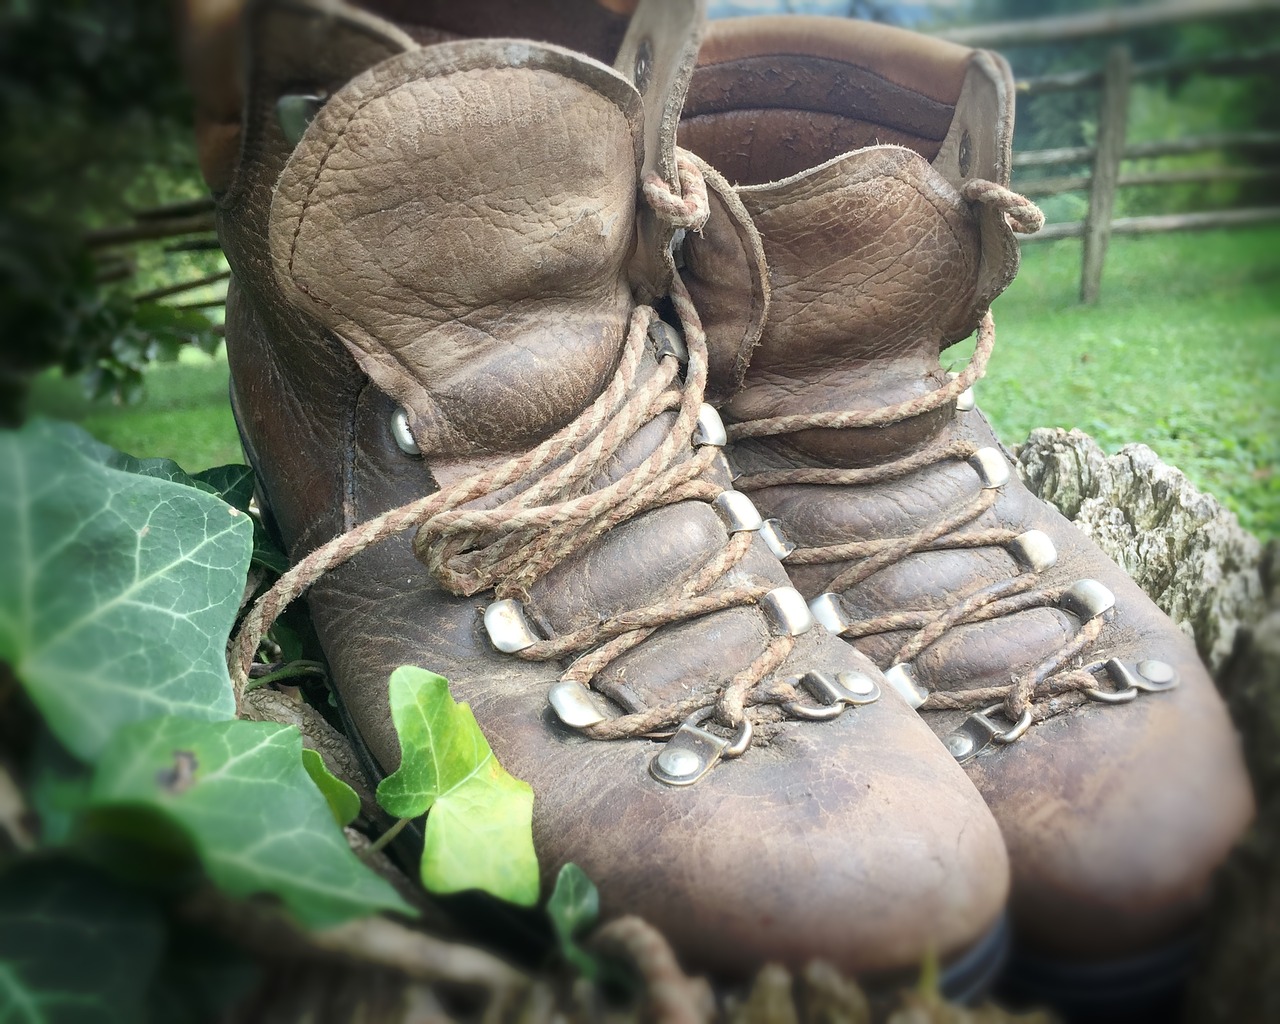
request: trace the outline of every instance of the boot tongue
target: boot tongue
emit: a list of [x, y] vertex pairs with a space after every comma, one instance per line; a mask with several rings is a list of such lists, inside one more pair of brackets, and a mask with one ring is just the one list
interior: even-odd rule
[[[971, 319], [980, 264], [979, 225], [970, 205], [918, 153], [901, 147], [877, 146], [850, 153], [780, 182], [738, 189], [760, 232], [769, 269], [772, 295], [769, 315], [742, 387], [727, 408], [736, 421], [817, 412], [878, 409], [932, 391], [945, 382], [938, 360], [940, 350], [965, 332], [963, 326]], [[787, 436], [790, 443], [816, 457], [839, 464], [863, 464], [930, 438], [950, 418], [950, 409], [878, 430], [811, 430]]]
[[375, 384], [405, 408], [422, 454], [457, 457], [523, 450], [565, 424], [601, 391], [615, 367], [631, 304], [625, 264], [633, 246], [641, 124], [639, 98], [632, 86], [609, 68], [561, 49], [514, 41], [466, 41], [411, 51], [382, 62], [335, 94], [307, 130], [281, 175], [271, 209], [269, 236], [276, 281], [285, 299], [335, 332]]

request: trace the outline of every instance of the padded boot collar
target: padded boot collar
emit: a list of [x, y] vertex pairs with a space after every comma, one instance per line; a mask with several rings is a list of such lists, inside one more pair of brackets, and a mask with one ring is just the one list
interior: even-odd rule
[[562, 426], [596, 396], [613, 373], [631, 300], [624, 277], [635, 234], [636, 171], [641, 145], [640, 99], [631, 84], [605, 65], [560, 48], [513, 40], [467, 40], [414, 50], [380, 63], [338, 91], [307, 130], [281, 175], [272, 205], [269, 238], [277, 285], [286, 301], [337, 334], [372, 381], [403, 406], [422, 455], [456, 457], [519, 450]]

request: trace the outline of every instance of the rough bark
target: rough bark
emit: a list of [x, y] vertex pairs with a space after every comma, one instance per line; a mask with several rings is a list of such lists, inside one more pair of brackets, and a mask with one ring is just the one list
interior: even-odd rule
[[1017, 469], [1031, 490], [1058, 508], [1136, 580], [1158, 606], [1194, 638], [1201, 656], [1217, 675], [1235, 649], [1238, 633], [1262, 619], [1266, 605], [1260, 570], [1262, 546], [1219, 501], [1195, 488], [1181, 471], [1162, 462], [1150, 448], [1140, 444], [1127, 445], [1111, 457], [1092, 439], [1079, 431], [1038, 429], [1018, 448]]
[[1221, 872], [1205, 938], [1205, 955], [1188, 993], [1183, 1020], [1203, 1024], [1280, 1019], [1280, 865], [1280, 544], [1273, 542], [1264, 549], [1218, 501], [1194, 488], [1181, 472], [1161, 462], [1146, 445], [1130, 445], [1110, 457], [1090, 438], [1077, 431], [1035, 430], [1018, 450], [1018, 470], [1031, 488], [1054, 505], [1122, 565], [1175, 621], [1194, 636], [1199, 650], [1212, 669], [1239, 729], [1258, 799], [1258, 821]]

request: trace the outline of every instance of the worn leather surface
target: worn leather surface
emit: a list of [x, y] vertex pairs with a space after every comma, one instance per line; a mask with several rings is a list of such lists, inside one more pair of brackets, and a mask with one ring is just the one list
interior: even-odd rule
[[[226, 320], [234, 406], [261, 489], [294, 558], [348, 528], [498, 457], [527, 448], [577, 413], [611, 375], [632, 300], [621, 282], [634, 233], [641, 125], [634, 87], [604, 66], [551, 46], [462, 40], [423, 50], [350, 21], [326, 21], [314, 54], [332, 98], [293, 152], [273, 126], [274, 97], [296, 88], [303, 69], [279, 65], [271, 47], [287, 47], [304, 26], [268, 17], [258, 23], [246, 138], [256, 141], [219, 213], [234, 275]], [[773, 960], [796, 965], [818, 956], [848, 970], [877, 971], [913, 966], [930, 946], [947, 956], [984, 934], [1000, 911], [1007, 889], [1007, 864], [998, 829], [973, 787], [919, 719], [894, 694], [826, 723], [781, 723], [765, 731], [741, 759], [719, 765], [697, 786], [675, 790], [650, 778], [651, 740], [594, 742], [557, 724], [545, 699], [562, 666], [524, 662], [491, 649], [480, 619], [490, 595], [456, 598], [432, 583], [404, 535], [378, 545], [317, 582], [307, 598], [341, 696], [364, 739], [387, 770], [398, 761], [386, 703], [386, 679], [398, 664], [418, 664], [448, 676], [455, 696], [469, 701], [501, 762], [535, 788], [535, 842], [546, 879], [572, 859], [599, 885], [605, 915], [638, 911], [672, 938], [687, 965], [735, 976]], [[566, 628], [665, 592], [682, 567], [704, 560], [728, 540], [707, 504], [687, 501], [638, 516], [562, 563], [533, 587], [529, 614], [545, 628]], [[762, 613], [748, 607], [665, 628], [610, 666], [596, 684], [621, 710], [715, 689], [764, 648], [770, 634]], [[781, 675], [809, 668], [875, 670], [848, 645], [816, 629], [800, 638]], [[721, 582], [785, 583], [785, 571], [757, 538], [748, 557]], [[669, 428], [660, 416], [621, 450], [610, 477], [639, 462]], [[399, 403], [410, 405], [423, 457], [407, 456], [393, 440], [390, 418]], [[346, 85], [337, 81], [342, 53], [351, 54]]]
[[[916, 65], [865, 105], [851, 92], [844, 116], [901, 125], [917, 121], [915, 100], [902, 118], [893, 113], [903, 89], [935, 102], [949, 99], [939, 82], [955, 87], [956, 124], [942, 132], [943, 143], [819, 153], [816, 164], [771, 181], [771, 150], [810, 130], [807, 109], [785, 133], [775, 121], [759, 121], [752, 155], [730, 148], [728, 163], [746, 168], [739, 194], [760, 232], [772, 287], [769, 314], [741, 391], [725, 405], [730, 419], [747, 420], [800, 412], [879, 408], [935, 389], [946, 381], [938, 354], [972, 327], [1017, 269], [1016, 246], [1001, 214], [973, 207], [957, 191], [968, 176], [1007, 183], [1012, 107], [1006, 66], [996, 58], [921, 40], [918, 54], [938, 60], [935, 72]], [[1020, 741], [978, 756], [965, 767], [1000, 822], [1014, 868], [1013, 913], [1023, 936], [1041, 949], [1084, 959], [1135, 953], [1186, 926], [1203, 900], [1212, 873], [1252, 815], [1252, 800], [1233, 728], [1193, 646], [1126, 576], [1056, 512], [1030, 495], [1012, 475], [992, 509], [966, 528], [1040, 529], [1054, 539], [1059, 561], [1041, 580], [1047, 587], [1095, 578], [1116, 593], [1116, 611], [1086, 658], [1157, 659], [1176, 666], [1180, 687], [1119, 706], [1087, 705], [1034, 726]], [[907, 536], [924, 529], [978, 494], [980, 482], [969, 465], [951, 460], [871, 487], [777, 486], [752, 491], [757, 506], [780, 519], [801, 547]], [[731, 450], [735, 467], [745, 472], [800, 466], [854, 467], [878, 464], [955, 439], [998, 446], [982, 414], [946, 408], [884, 429], [811, 430], [741, 442]], [[1005, 684], [1074, 637], [1081, 624], [1064, 610], [1043, 608], [953, 630], [913, 661], [918, 679], [932, 691]], [[1001, 546], [911, 554], [841, 595], [856, 622], [894, 611], [949, 608], [978, 587], [1015, 576], [1020, 566]], [[778, 34], [778, 26], [741, 25], [728, 40], [708, 39], [707, 92], [731, 98], [723, 69], [744, 52], [759, 56], [767, 45], [793, 59], [808, 46], [819, 70], [834, 58], [863, 67], [885, 30], [835, 23], [829, 33]], [[795, 585], [810, 598], [822, 592], [849, 563], [788, 567]], [[883, 668], [893, 663], [908, 631], [854, 641]], [[714, 145], [733, 110], [695, 114], [695, 138]], [[964, 713], [935, 711], [924, 716], [941, 736], [951, 731]], [[744, 103], [754, 111], [757, 72], [747, 67]], [[703, 147], [699, 155], [716, 165], [721, 154]], [[691, 94], [703, 95], [699, 68]], [[900, 47], [916, 38], [896, 32]]]

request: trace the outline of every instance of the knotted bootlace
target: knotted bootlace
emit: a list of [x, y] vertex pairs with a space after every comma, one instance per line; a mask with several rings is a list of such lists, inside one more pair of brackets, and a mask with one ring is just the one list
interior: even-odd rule
[[[791, 683], [764, 681], [789, 656], [798, 636], [814, 623], [803, 600], [792, 588], [773, 588], [745, 578], [716, 587], [742, 560], [764, 525], [746, 498], [712, 481], [724, 437], [722, 423], [703, 398], [707, 377], [707, 342], [695, 307], [677, 276], [670, 297], [684, 329], [684, 340], [648, 306], [635, 307], [615, 375], [600, 396], [570, 423], [530, 451], [358, 525], [306, 555], [253, 604], [232, 644], [229, 663], [239, 696], [262, 638], [284, 608], [324, 575], [384, 539], [416, 527], [413, 550], [438, 585], [459, 597], [493, 589], [496, 599], [485, 611], [485, 625], [497, 649], [532, 662], [571, 659], [551, 693], [552, 706], [566, 723], [599, 740], [656, 734], [694, 716], [700, 723], [713, 713], [720, 725], [736, 733], [734, 744], [724, 744], [722, 756], [739, 755], [752, 740], [747, 708], [762, 704], [794, 705], [802, 697]], [[560, 635], [544, 638], [535, 635], [522, 610], [533, 584], [551, 569], [620, 524], [646, 511], [687, 500], [709, 501], [729, 529], [729, 541], [661, 599]], [[696, 696], [613, 718], [602, 714], [587, 693], [592, 682], [607, 666], [661, 627], [730, 608], [760, 605], [776, 628], [765, 650], [712, 695]], [[641, 185], [646, 200], [672, 227], [698, 230], [708, 217], [706, 187], [696, 161], [679, 151], [680, 192], [651, 174]], [[672, 412], [675, 419], [657, 446], [637, 465], [611, 484], [593, 486], [625, 443], [654, 418]], [[645, 347], [654, 348], [657, 366], [646, 374]]]
[[[947, 462], [967, 462], [974, 468], [983, 487], [961, 507], [948, 507], [933, 523], [908, 535], [794, 549], [783, 561], [790, 566], [852, 563], [829, 579], [824, 593], [810, 603], [817, 618], [830, 630], [850, 640], [911, 631], [885, 668], [886, 677], [918, 710], [980, 710], [974, 715], [986, 734], [947, 738], [954, 754], [965, 760], [984, 742], [1008, 743], [1020, 737], [1032, 724], [1092, 699], [1112, 703], [1131, 700], [1140, 691], [1165, 689], [1177, 683], [1170, 666], [1150, 660], [1131, 667], [1114, 659], [1083, 660], [1114, 615], [1114, 597], [1101, 583], [1084, 579], [1065, 586], [1041, 585], [1041, 575], [1057, 562], [1052, 542], [1043, 532], [970, 526], [995, 505], [1010, 468], [1000, 451], [958, 439], [938, 442], [896, 460], [876, 466], [851, 469], [804, 467], [748, 473], [734, 482], [744, 492], [785, 485], [834, 485], [860, 488], [902, 478]], [[919, 656], [955, 629], [1041, 607], [1060, 607], [1076, 615], [1081, 624], [1076, 634], [1040, 663], [998, 685], [931, 693], [917, 681], [912, 665]], [[1017, 576], [973, 589], [950, 608], [891, 612], [855, 621], [840, 595], [917, 552], [994, 547], [1008, 548], [1022, 568]], [[952, 404], [961, 412], [973, 409], [972, 385], [984, 375], [995, 343], [994, 319], [988, 310], [980, 322], [974, 353], [965, 368], [936, 390], [874, 410], [845, 410], [790, 415], [734, 423], [727, 428], [732, 442], [805, 430], [886, 427]], [[1043, 215], [1029, 200], [996, 183], [978, 180], [966, 183], [962, 195], [972, 203], [995, 205], [1016, 232], [1031, 233], [1043, 226]], [[987, 717], [999, 711], [1013, 727], [998, 726]]]

